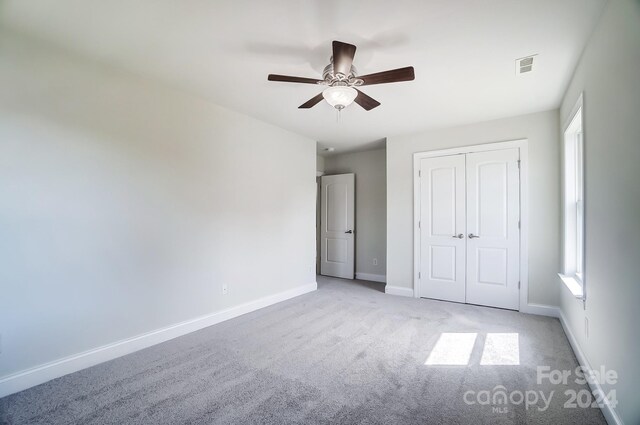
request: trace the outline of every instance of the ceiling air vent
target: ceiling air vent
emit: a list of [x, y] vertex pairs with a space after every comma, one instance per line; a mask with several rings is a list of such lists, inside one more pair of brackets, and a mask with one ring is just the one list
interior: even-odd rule
[[532, 71], [533, 69], [534, 57], [537, 55], [531, 55], [533, 56], [529, 56], [521, 58], [516, 60], [516, 75], [518, 75], [528, 73]]

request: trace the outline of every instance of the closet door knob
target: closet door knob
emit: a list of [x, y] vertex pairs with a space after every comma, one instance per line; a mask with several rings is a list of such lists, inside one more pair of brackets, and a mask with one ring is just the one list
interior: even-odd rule
[[481, 236], [475, 235], [472, 233], [471, 233], [468, 235], [469, 239], [479, 238]]
[[464, 237], [464, 236], [461, 232], [460, 234], [452, 236], [454, 238], [463, 239]]

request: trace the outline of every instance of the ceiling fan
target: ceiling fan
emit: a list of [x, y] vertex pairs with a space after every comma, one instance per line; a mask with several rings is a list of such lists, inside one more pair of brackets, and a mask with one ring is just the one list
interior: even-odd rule
[[339, 111], [355, 102], [368, 111], [380, 105], [380, 103], [356, 88], [362, 86], [415, 80], [414, 67], [407, 67], [360, 76], [358, 76], [356, 69], [352, 64], [356, 49], [355, 45], [337, 41], [332, 41], [333, 55], [330, 60], [330, 64], [324, 68], [321, 80], [317, 79], [273, 74], [269, 74], [268, 80], [273, 81], [323, 85], [328, 87], [321, 93], [299, 106], [299, 109], [307, 109], [314, 106], [324, 99], [332, 106]]

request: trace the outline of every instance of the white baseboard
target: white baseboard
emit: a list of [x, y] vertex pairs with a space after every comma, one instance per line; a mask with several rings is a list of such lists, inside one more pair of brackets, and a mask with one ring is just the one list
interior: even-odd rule
[[538, 304], [528, 304], [519, 310], [522, 313], [532, 314], [545, 316], [559, 318], [560, 314], [560, 310], [558, 307], [546, 305]]
[[371, 274], [367, 273], [362, 273], [356, 272], [355, 275], [356, 279], [361, 280], [379, 282], [386, 283], [386, 275]]
[[[528, 304], [519, 311], [524, 313], [540, 315], [559, 318], [561, 324], [580, 365], [588, 371], [592, 370], [591, 366], [581, 349], [573, 333], [568, 325], [565, 315], [559, 307], [536, 304]], [[606, 398], [604, 400], [605, 405], [602, 409], [603, 414], [609, 425], [623, 425], [622, 421], [610, 404]], [[593, 392], [597, 391], [604, 393], [599, 382], [592, 377], [588, 381], [590, 387]]]
[[0, 378], [0, 398], [43, 383], [48, 381], [125, 355], [207, 327], [260, 309], [316, 290], [317, 282], [309, 284], [252, 301], [218, 312], [186, 321], [80, 353]]
[[411, 288], [400, 287], [387, 285], [385, 287], [385, 293], [387, 294], [401, 296], [409, 297], [413, 297], [414, 296], [413, 289]]
[[[578, 342], [569, 326], [565, 316], [561, 309], [558, 309], [559, 313], [559, 318], [565, 333], [580, 365], [587, 371], [592, 371], [591, 366], [578, 343]], [[622, 420], [611, 405], [608, 399], [605, 396], [603, 400], [604, 404], [601, 410], [606, 420], [609, 425], [624, 425]], [[606, 394], [597, 380], [593, 378], [593, 375], [589, 373], [584, 374], [593, 393], [598, 392], [602, 394]]]

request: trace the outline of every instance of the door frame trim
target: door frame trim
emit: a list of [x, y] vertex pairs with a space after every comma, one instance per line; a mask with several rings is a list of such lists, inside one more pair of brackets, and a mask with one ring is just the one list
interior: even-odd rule
[[437, 157], [515, 148], [519, 149], [520, 167], [520, 276], [519, 312], [528, 312], [528, 226], [529, 222], [528, 193], [528, 138], [508, 141], [488, 143], [413, 153], [413, 173], [414, 179], [413, 186], [413, 202], [414, 206], [413, 217], [414, 270], [413, 283], [413, 296], [419, 299], [420, 289], [419, 269], [420, 261], [420, 230], [418, 226], [420, 214], [420, 161], [425, 158]]

